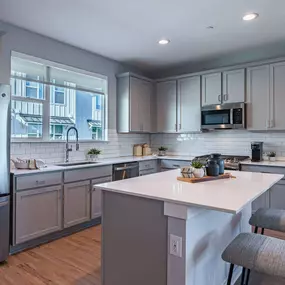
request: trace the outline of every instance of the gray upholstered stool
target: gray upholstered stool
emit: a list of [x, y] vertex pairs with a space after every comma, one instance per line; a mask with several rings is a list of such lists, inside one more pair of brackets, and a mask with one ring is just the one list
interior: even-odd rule
[[[285, 278], [285, 248], [285, 241], [278, 239], [257, 234], [249, 233], [242, 233], [235, 238], [225, 250], [222, 255], [223, 260], [231, 263], [227, 284], [227, 285], [231, 285], [233, 271], [234, 265], [243, 266], [241, 284], [244, 284], [245, 276], [245, 270], [248, 269], [248, 273], [252, 270], [258, 273], [274, 277]], [[246, 282], [247, 285], [249, 281], [249, 273]], [[285, 285], [285, 279], [284, 280]]]
[[258, 228], [262, 228], [261, 233], [262, 234], [264, 234], [264, 229], [268, 229], [276, 231], [285, 232], [285, 210], [272, 209], [260, 208], [253, 214], [249, 221], [249, 224], [255, 227], [255, 233], [259, 232], [258, 231]]

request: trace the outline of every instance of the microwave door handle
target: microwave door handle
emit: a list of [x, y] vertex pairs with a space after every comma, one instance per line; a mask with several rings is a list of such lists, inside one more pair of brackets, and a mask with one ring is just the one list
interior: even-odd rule
[[233, 113], [233, 109], [230, 109], [230, 124], [233, 125], [234, 123]]

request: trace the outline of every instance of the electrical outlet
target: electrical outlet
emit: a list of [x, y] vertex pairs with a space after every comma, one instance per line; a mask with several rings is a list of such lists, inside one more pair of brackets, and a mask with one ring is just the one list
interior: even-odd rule
[[170, 254], [178, 257], [182, 257], [182, 237], [181, 237], [174, 235], [170, 234], [169, 243], [170, 241], [169, 248]]

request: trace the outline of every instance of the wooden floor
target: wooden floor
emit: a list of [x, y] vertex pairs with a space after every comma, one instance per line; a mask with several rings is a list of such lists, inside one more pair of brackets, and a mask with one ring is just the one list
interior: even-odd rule
[[[70, 236], [18, 254], [8, 258], [8, 263], [0, 266], [0, 285], [54, 285], [100, 285], [101, 265], [100, 260], [101, 256], [101, 227], [97, 226]], [[266, 234], [280, 238], [285, 239], [285, 234], [267, 231]], [[263, 284], [270, 285], [272, 284]]]
[[97, 226], [92, 228], [30, 250], [8, 257], [8, 263], [0, 266], [0, 285], [51, 285], [55, 284], [60, 285], [101, 285], [100, 277], [101, 273], [101, 227]]

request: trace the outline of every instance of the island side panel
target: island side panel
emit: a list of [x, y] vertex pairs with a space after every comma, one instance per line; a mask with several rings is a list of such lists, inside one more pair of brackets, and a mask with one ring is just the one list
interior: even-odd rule
[[102, 285], [124, 285], [128, 284], [145, 285], [167, 285], [167, 218], [164, 214], [164, 203], [160, 201], [119, 194], [106, 191], [102, 191], [102, 204], [103, 208], [102, 213]]
[[[182, 237], [182, 258], [168, 254], [168, 281], [167, 285], [219, 285], [226, 284], [227, 273], [230, 265], [222, 260], [221, 255], [226, 246], [241, 232], [250, 232], [251, 228], [248, 223], [251, 214], [251, 205], [249, 204], [239, 213], [235, 215], [209, 210], [201, 210], [189, 206], [186, 218], [169, 216], [168, 221], [168, 235], [173, 234]], [[240, 268], [236, 268], [233, 279], [237, 279], [241, 272]]]

